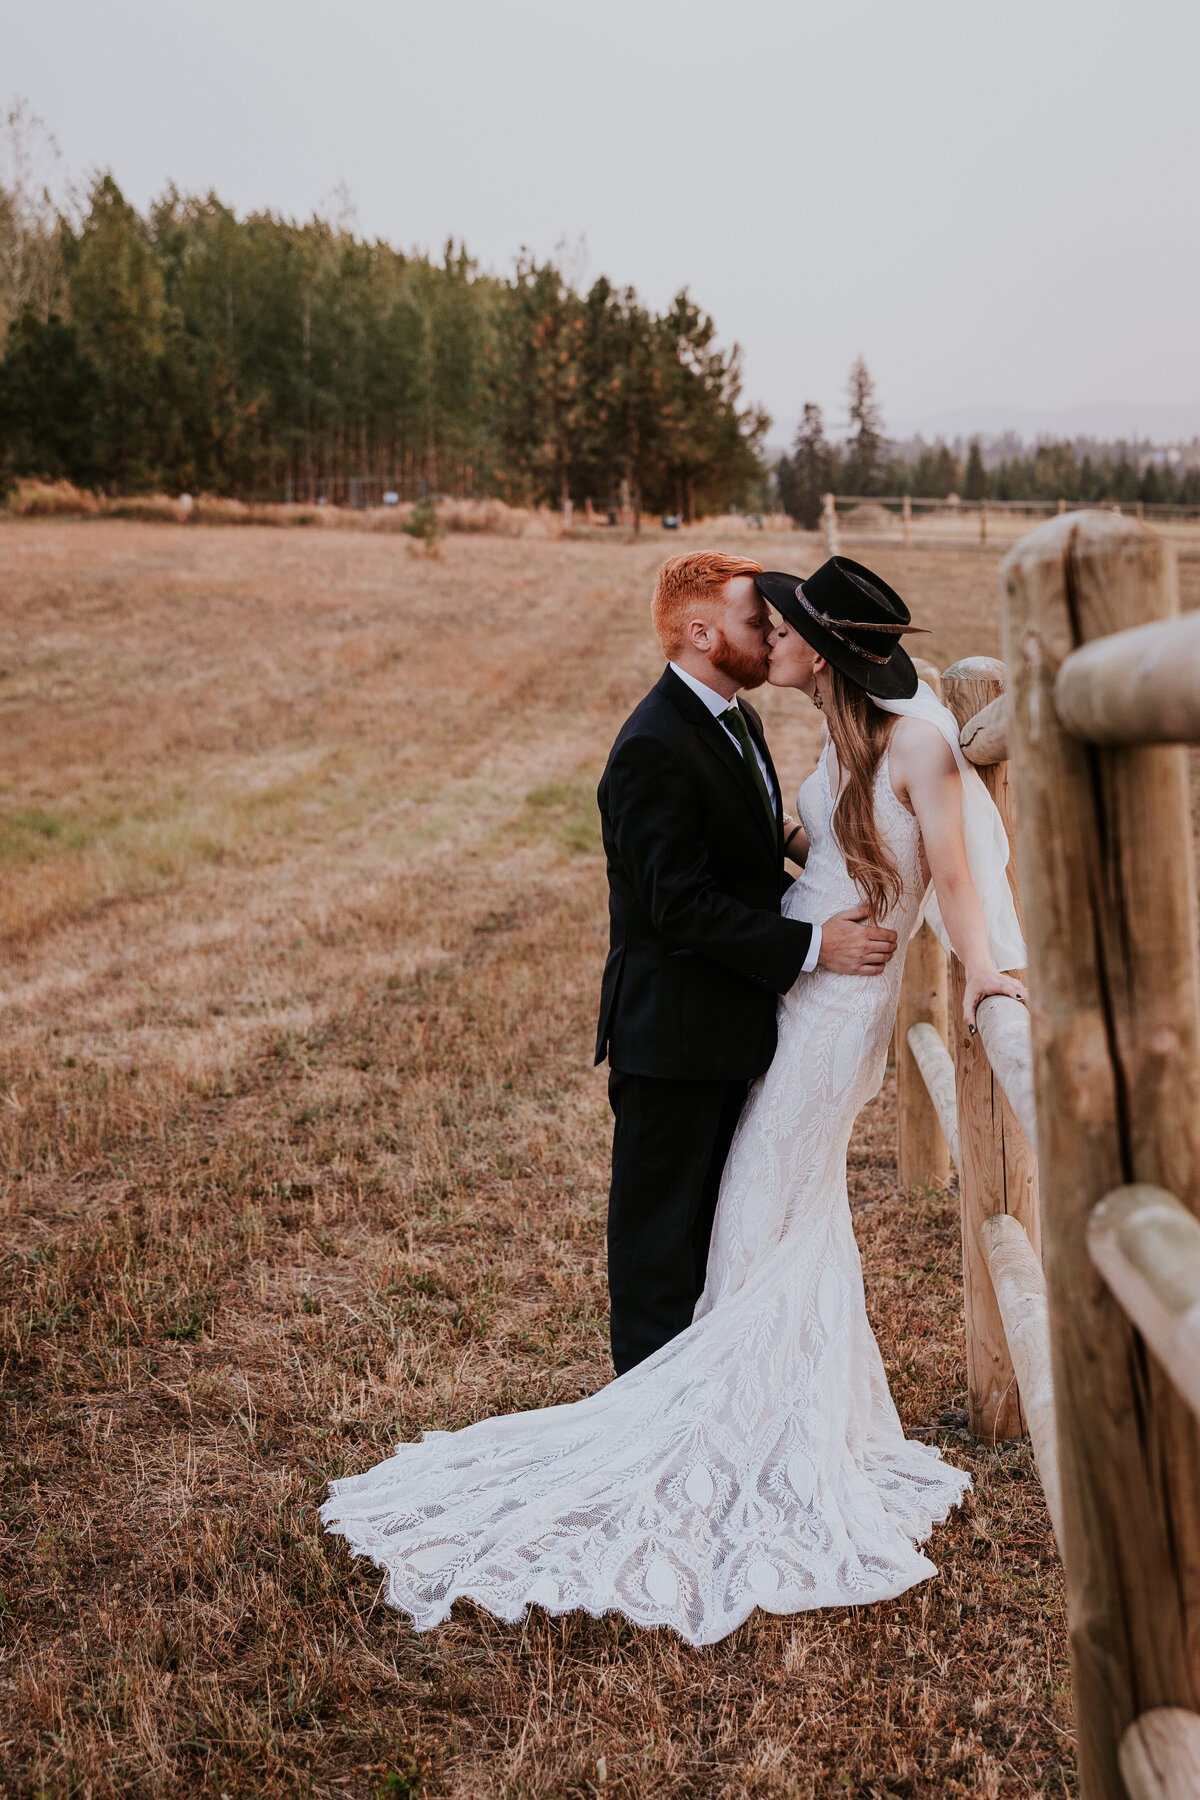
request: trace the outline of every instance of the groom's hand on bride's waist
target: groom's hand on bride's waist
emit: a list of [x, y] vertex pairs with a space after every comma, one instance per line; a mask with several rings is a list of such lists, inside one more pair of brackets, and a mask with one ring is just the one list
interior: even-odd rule
[[851, 910], [835, 915], [824, 923], [818, 964], [835, 972], [848, 975], [879, 975], [896, 952], [898, 939], [895, 931], [873, 924], [865, 904]]

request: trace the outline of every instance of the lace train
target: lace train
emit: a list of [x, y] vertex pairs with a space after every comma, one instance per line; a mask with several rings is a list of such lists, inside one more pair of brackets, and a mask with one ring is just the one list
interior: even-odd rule
[[[846, 1192], [845, 1155], [853, 1120], [881, 1082], [902, 971], [900, 957], [882, 978], [803, 977], [781, 1003], [779, 1047], [770, 1070], [754, 1087], [736, 1134], [722, 1184], [706, 1286], [693, 1325], [642, 1365], [578, 1403], [484, 1420], [455, 1433], [433, 1432], [363, 1474], [333, 1483], [322, 1520], [387, 1572], [387, 1599], [423, 1630], [447, 1618], [455, 1599], [470, 1597], [503, 1619], [516, 1620], [534, 1602], [552, 1612], [619, 1610], [640, 1626], [666, 1625], [697, 1646], [724, 1638], [757, 1607], [777, 1613], [886, 1600], [937, 1572], [918, 1545], [961, 1498], [970, 1480], [928, 1447], [905, 1439], [869, 1322]], [[808, 867], [785, 901], [785, 911], [825, 918], [857, 898], [828, 825], [832, 808], [823, 760], [798, 802], [812, 845]], [[885, 757], [876, 790], [877, 813], [904, 877], [904, 899], [890, 922], [906, 936], [922, 900], [916, 825], [892, 793]]]

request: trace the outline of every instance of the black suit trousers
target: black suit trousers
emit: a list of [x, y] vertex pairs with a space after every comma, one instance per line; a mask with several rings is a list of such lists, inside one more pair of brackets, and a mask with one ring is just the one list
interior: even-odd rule
[[608, 1092], [615, 1120], [608, 1222], [608, 1264], [613, 1362], [618, 1376], [644, 1360], [691, 1324], [694, 1307], [704, 1287], [709, 1245], [722, 1172], [748, 1089], [747, 1080], [684, 1080], [634, 1075], [611, 1070]]

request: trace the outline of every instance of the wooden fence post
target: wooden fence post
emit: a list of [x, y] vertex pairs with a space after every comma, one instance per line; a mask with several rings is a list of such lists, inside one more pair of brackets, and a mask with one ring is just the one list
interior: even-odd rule
[[896, 1025], [895, 1050], [897, 1073], [897, 1139], [899, 1184], [902, 1189], [926, 1185], [946, 1186], [950, 1172], [950, 1153], [932, 1099], [908, 1043], [908, 1030], [917, 1023], [930, 1023], [944, 1042], [947, 1034], [947, 957], [928, 925], [923, 923], [907, 947]]
[[905, 547], [909, 546], [911, 541], [911, 525], [912, 517], [911, 496], [906, 493], [902, 498], [902, 540]]
[[[951, 959], [949, 1028], [954, 1051], [958, 1103], [961, 1211], [970, 1431], [983, 1440], [1004, 1440], [1022, 1435], [1024, 1426], [1015, 1376], [993, 1287], [978, 1235], [984, 1220], [998, 1213], [1012, 1214], [1025, 1228], [1035, 1252], [1040, 1254], [1036, 1158], [991, 1067], [980, 1035], [969, 1039], [961, 1016], [966, 973], [957, 957]], [[961, 727], [1005, 690], [1005, 665], [991, 658], [968, 658], [953, 665], [943, 673], [944, 700]], [[997, 805], [1012, 844], [1013, 822], [1006, 762], [979, 771]], [[1009, 882], [1017, 894], [1015, 855], [1009, 862]]]
[[634, 533], [634, 512], [632, 500], [630, 476], [626, 475], [621, 481], [620, 490], [619, 520], [621, 532], [626, 540], [631, 540]]
[[1166, 1707], [1200, 1709], [1200, 1426], [1109, 1291], [1087, 1250], [1087, 1224], [1097, 1202], [1123, 1183], [1154, 1183], [1200, 1213], [1200, 1056], [1195, 912], [1184, 752], [1169, 746], [1095, 748], [1069, 737], [1056, 713], [1054, 683], [1063, 658], [1082, 643], [1178, 610], [1169, 545], [1129, 520], [1093, 511], [1051, 520], [1022, 539], [1002, 564], [1006, 651], [1013, 682], [1009, 742], [1015, 776], [1028, 927], [1039, 1145], [1045, 1202], [1046, 1269], [1062, 1494], [1062, 1551], [1067, 1575], [1081, 1789], [1085, 1800], [1124, 1800], [1117, 1746], [1136, 1715]]
[[835, 497], [831, 492], [823, 495], [823, 527], [826, 552], [829, 557], [839, 553]]
[[[927, 1185], [945, 1186], [949, 1179], [951, 1155], [931, 1094], [907, 1040], [910, 1027], [921, 1022], [932, 1025], [944, 1043], [947, 1039], [947, 957], [928, 925], [923, 925], [907, 946], [894, 1038], [894, 1056], [897, 1072], [897, 1149], [898, 1179], [902, 1189]], [[919, 658], [914, 659], [918, 674], [942, 698], [941, 677], [935, 666]], [[911, 512], [909, 497], [904, 496], [906, 528]]]

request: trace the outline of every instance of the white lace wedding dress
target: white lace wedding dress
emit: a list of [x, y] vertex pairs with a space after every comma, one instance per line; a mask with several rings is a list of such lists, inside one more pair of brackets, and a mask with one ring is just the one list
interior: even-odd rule
[[[879, 978], [803, 975], [780, 1003], [778, 1048], [770, 1070], [752, 1088], [723, 1176], [704, 1293], [691, 1326], [640, 1366], [578, 1403], [489, 1419], [454, 1433], [432, 1432], [365, 1473], [333, 1483], [322, 1519], [388, 1573], [387, 1599], [425, 1629], [447, 1618], [454, 1600], [467, 1596], [506, 1620], [518, 1620], [531, 1602], [554, 1612], [618, 1610], [642, 1626], [667, 1625], [696, 1646], [721, 1640], [758, 1607], [775, 1613], [883, 1601], [937, 1572], [918, 1545], [961, 1498], [970, 1481], [929, 1447], [905, 1439], [868, 1318], [846, 1187], [846, 1152], [854, 1119], [882, 1082], [904, 961], [898, 954]], [[783, 900], [786, 915], [822, 920], [858, 901], [831, 828], [832, 805], [825, 753], [798, 798], [811, 849], [806, 869]], [[885, 754], [875, 784], [876, 817], [903, 876], [903, 900], [887, 920], [906, 942], [923, 900], [918, 827], [893, 792]]]

